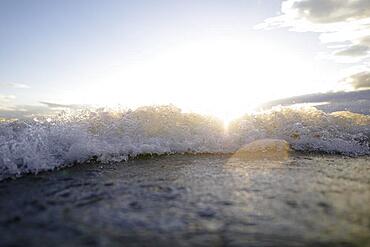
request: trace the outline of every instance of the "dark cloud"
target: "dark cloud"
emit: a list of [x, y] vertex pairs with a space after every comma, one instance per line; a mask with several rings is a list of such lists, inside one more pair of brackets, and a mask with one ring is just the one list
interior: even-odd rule
[[68, 105], [46, 102], [38, 102], [42, 105], [11, 105], [1, 104], [1, 101], [10, 101], [14, 97], [4, 96], [0, 95], [0, 118], [22, 119], [26, 119], [33, 118], [37, 116], [44, 116], [53, 114], [69, 109], [76, 110], [85, 108], [87, 106], [75, 105]]
[[27, 119], [35, 117], [37, 115], [47, 115], [53, 113], [53, 110], [45, 106], [41, 106], [37, 105], [33, 106], [34, 105], [16, 105], [18, 106], [14, 106], [7, 108], [0, 108], [0, 118], [17, 119]]
[[370, 88], [370, 71], [362, 71], [364, 72], [359, 72], [352, 75], [351, 75], [343, 80], [345, 82], [351, 84], [354, 89], [363, 89]]
[[62, 104], [47, 102], [41, 101], [38, 103], [40, 103], [50, 108], [65, 108], [72, 109], [79, 108], [79, 106], [75, 105], [70, 105]]
[[322, 93], [305, 95], [276, 100], [265, 103], [260, 108], [264, 110], [269, 109], [275, 106], [288, 106], [296, 104], [314, 103], [315, 107], [326, 112], [346, 111], [350, 111], [356, 113], [366, 114], [370, 115], [370, 90], [360, 90], [362, 91], [340, 92]]
[[345, 49], [335, 52], [335, 55], [340, 56], [356, 56], [354, 57], [361, 56], [365, 56], [369, 53], [370, 49], [370, 47], [366, 45], [354, 45]]
[[287, 1], [291, 9], [298, 13], [300, 17], [308, 20], [315, 23], [327, 23], [342, 22], [354, 20], [358, 20], [370, 17], [370, 0], [302, 0], [295, 0], [293, 1]]
[[363, 37], [360, 39], [360, 43], [364, 45], [370, 46], [370, 35], [368, 36]]

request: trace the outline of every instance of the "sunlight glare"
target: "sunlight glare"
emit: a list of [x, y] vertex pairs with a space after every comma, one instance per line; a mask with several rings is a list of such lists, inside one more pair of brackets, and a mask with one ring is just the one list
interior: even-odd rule
[[[312, 75], [313, 66], [308, 63], [298, 54], [291, 53], [287, 47], [278, 47], [266, 42], [262, 44], [251, 41], [234, 39], [236, 40], [217, 40], [197, 42], [190, 42], [170, 48], [149, 59], [141, 60], [120, 66], [116, 66], [107, 72], [94, 77], [95, 82], [89, 84], [90, 95], [84, 98], [82, 103], [103, 104], [119, 104], [134, 108], [143, 105], [174, 104], [185, 111], [189, 111], [216, 116], [224, 120], [226, 124], [232, 119], [255, 109], [260, 103], [270, 100], [309, 92], [320, 89], [320, 84], [314, 85]], [[75, 97], [74, 102], [81, 97]]]

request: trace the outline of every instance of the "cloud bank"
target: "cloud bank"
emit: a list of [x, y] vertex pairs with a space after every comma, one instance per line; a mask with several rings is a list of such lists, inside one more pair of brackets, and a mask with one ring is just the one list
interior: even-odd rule
[[275, 106], [289, 106], [297, 104], [307, 104], [314, 105], [318, 109], [328, 113], [340, 111], [348, 111], [361, 114], [370, 115], [370, 90], [360, 90], [362, 91], [338, 92], [321, 93], [298, 96], [282, 99], [272, 101], [264, 103], [261, 107], [262, 110], [270, 109]]
[[[370, 0], [287, 0], [282, 3], [281, 10], [281, 15], [267, 19], [262, 23], [256, 26], [257, 29], [270, 29], [284, 27], [288, 27], [291, 31], [304, 32], [310, 31], [320, 33], [320, 41], [327, 45], [327, 47], [332, 49], [332, 53], [328, 57], [332, 58], [339, 62], [365, 63], [370, 57]], [[352, 84], [354, 89], [367, 88], [369, 85], [369, 77], [370, 67], [366, 66], [363, 71], [356, 73], [342, 80]]]

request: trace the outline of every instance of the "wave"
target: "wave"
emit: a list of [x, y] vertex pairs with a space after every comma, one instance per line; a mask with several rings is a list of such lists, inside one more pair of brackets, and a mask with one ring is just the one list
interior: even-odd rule
[[311, 107], [291, 108], [293, 107], [276, 108], [267, 112], [255, 114], [248, 114], [241, 118], [235, 120], [225, 129], [223, 122], [215, 118], [192, 113], [182, 113], [180, 109], [173, 106], [150, 106], [139, 108], [135, 110], [124, 110], [90, 109], [63, 111], [53, 116], [38, 117], [31, 120], [16, 120], [0, 122], [0, 180], [12, 176], [54, 169], [70, 164], [82, 162], [95, 158], [102, 162], [113, 162], [126, 160], [131, 157], [143, 154], [188, 153], [229, 153], [237, 151], [244, 145], [260, 139], [272, 138], [286, 140], [293, 150], [338, 153], [346, 155], [370, 155], [369, 141], [370, 137], [370, 116], [348, 112], [339, 112], [328, 114]]

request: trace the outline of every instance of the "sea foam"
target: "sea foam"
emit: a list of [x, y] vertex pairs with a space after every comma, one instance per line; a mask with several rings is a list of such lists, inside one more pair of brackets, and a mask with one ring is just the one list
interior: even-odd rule
[[369, 143], [370, 135], [370, 116], [346, 112], [339, 112], [328, 114], [311, 107], [291, 108], [276, 108], [267, 112], [255, 114], [248, 114], [241, 118], [235, 120], [225, 129], [223, 122], [215, 118], [192, 113], [183, 113], [180, 109], [173, 106], [151, 106], [130, 110], [85, 109], [81, 110], [63, 111], [53, 116], [36, 117], [30, 120], [16, 120], [0, 122], [0, 180], [12, 176], [54, 169], [67, 165], [86, 161], [93, 158], [103, 162], [111, 162], [122, 161], [141, 154], [192, 153], [231, 153], [254, 141], [269, 138], [280, 139], [288, 142], [293, 150], [322, 152], [349, 155], [370, 155]]

